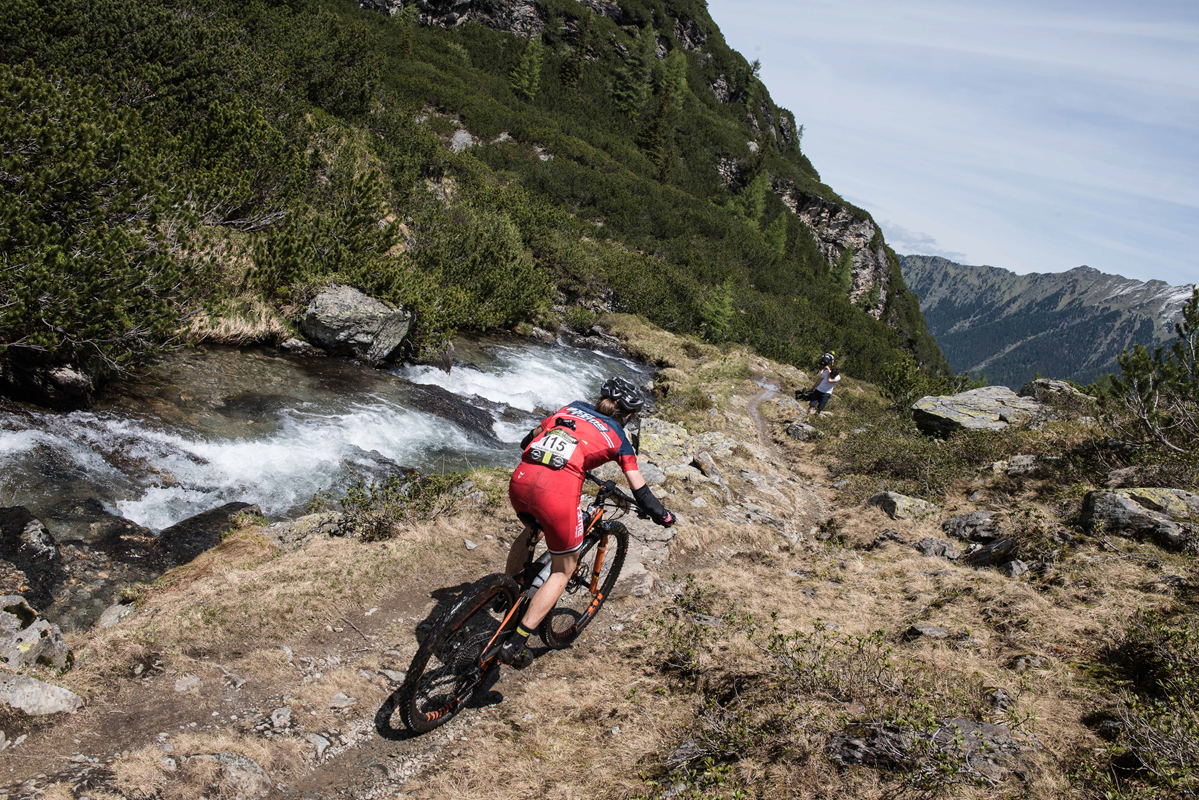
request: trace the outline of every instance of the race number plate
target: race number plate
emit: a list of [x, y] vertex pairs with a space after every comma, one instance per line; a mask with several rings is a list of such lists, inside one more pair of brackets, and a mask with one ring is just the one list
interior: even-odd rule
[[561, 469], [568, 463], [577, 446], [578, 440], [573, 436], [564, 430], [555, 429], [539, 441], [532, 444], [527, 452], [530, 459], [535, 463], [540, 463], [556, 470]]

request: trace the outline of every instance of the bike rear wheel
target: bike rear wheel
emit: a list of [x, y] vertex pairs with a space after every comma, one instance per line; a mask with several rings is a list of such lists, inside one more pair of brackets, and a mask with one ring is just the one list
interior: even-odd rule
[[[400, 691], [399, 706], [404, 723], [412, 730], [421, 733], [430, 731], [448, 721], [465, 705], [486, 675], [481, 666], [481, 657], [489, 644], [498, 644], [503, 636], [497, 636], [509, 609], [515, 606], [520, 592], [516, 582], [508, 575], [496, 574], [484, 578], [474, 584], [432, 626], [414, 657]], [[505, 611], [495, 610], [500, 597], [507, 601], [499, 604]]]
[[539, 630], [542, 639], [549, 648], [560, 649], [569, 646], [596, 615], [609, 596], [618, 578], [627, 554], [629, 534], [626, 528], [618, 523], [611, 523], [598, 532], [598, 539], [581, 553], [578, 565], [558, 602], [542, 623]]

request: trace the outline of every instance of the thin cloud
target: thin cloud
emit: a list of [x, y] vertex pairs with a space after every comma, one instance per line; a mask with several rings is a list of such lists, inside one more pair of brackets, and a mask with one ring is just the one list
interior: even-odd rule
[[929, 234], [910, 230], [900, 225], [887, 221], [880, 221], [880, 225], [890, 245], [897, 253], [939, 256], [958, 263], [966, 263], [967, 257], [965, 253], [941, 248], [935, 238]]

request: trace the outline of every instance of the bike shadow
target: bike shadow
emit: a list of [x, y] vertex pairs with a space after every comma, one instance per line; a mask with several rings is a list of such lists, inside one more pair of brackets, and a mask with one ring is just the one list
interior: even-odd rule
[[[436, 603], [424, 619], [417, 623], [413, 630], [413, 636], [418, 647], [427, 632], [458, 600], [475, 583], [465, 582], [456, 585], [438, 588], [429, 593]], [[392, 741], [405, 741], [421, 735], [403, 726], [397, 727], [393, 722], [393, 718], [398, 720], [399, 697], [403, 684], [396, 687], [376, 712], [375, 719], [376, 732], [383, 738]], [[480, 708], [497, 704], [503, 700], [503, 695], [493, 689], [501, 671], [497, 668], [489, 673], [471, 699], [465, 704], [465, 708]]]

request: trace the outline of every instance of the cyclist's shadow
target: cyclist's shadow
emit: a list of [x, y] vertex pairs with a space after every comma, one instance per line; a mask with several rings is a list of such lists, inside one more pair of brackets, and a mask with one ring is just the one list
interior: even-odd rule
[[[413, 634], [419, 646], [424, 636], [440, 618], [474, 583], [466, 582], [455, 586], [439, 588], [429, 594], [437, 603], [424, 619], [416, 625]], [[391, 722], [397, 715], [401, 685], [395, 688], [378, 710], [375, 717], [375, 727], [380, 737], [394, 741], [404, 741], [421, 735], [404, 727], [395, 727]], [[504, 696], [493, 688], [501, 673], [498, 667], [489, 672], [464, 708], [476, 709], [499, 704]], [[529, 647], [536, 658], [549, 649]]]

